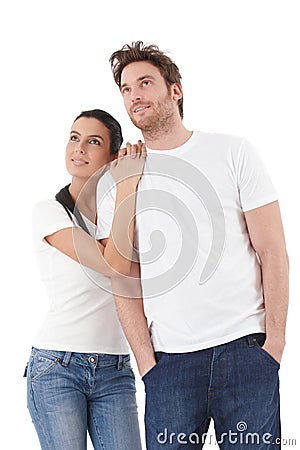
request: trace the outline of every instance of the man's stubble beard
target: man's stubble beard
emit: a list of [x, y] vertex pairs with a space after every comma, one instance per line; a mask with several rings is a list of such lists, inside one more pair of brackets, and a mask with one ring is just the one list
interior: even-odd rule
[[130, 115], [131, 120], [134, 125], [141, 130], [143, 134], [148, 140], [152, 140], [157, 139], [160, 134], [164, 134], [172, 127], [175, 122], [175, 116], [174, 105], [171, 100], [170, 95], [166, 94], [167, 95], [160, 100], [158, 100], [156, 104], [151, 104], [151, 115], [150, 115], [144, 119], [136, 120]]

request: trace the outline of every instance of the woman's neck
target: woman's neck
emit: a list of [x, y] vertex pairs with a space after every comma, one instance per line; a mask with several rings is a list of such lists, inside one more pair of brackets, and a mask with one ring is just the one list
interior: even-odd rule
[[69, 192], [74, 202], [75, 203], [76, 203], [82, 189], [83, 189], [84, 185], [86, 182], [86, 180], [80, 180], [72, 178], [71, 184], [70, 184], [69, 188]]
[[90, 177], [89, 179], [85, 179], [77, 178], [73, 177], [71, 183], [69, 187], [69, 192], [76, 206], [84, 216], [90, 220], [95, 223], [96, 217], [96, 190], [98, 181], [98, 177]]

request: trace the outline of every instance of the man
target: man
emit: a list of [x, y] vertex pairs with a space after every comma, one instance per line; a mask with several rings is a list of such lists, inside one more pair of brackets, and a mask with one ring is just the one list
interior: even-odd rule
[[[126, 109], [134, 125], [142, 131], [148, 153], [137, 201], [136, 226], [144, 301], [117, 297], [117, 308], [122, 325], [135, 356], [146, 389], [146, 411], [145, 415], [147, 450], [202, 448], [209, 423], [213, 417], [218, 444], [222, 450], [247, 448], [256, 449], [280, 448], [279, 385], [278, 372], [285, 343], [285, 329], [288, 300], [288, 261], [277, 195], [262, 164], [253, 148], [246, 140], [238, 137], [188, 131], [183, 124], [183, 93], [179, 69], [170, 58], [153, 45], [146, 46], [140, 40], [113, 53], [110, 60], [115, 80], [120, 89]], [[99, 210], [99, 236], [105, 240], [109, 234], [114, 205], [113, 195], [110, 203]]]

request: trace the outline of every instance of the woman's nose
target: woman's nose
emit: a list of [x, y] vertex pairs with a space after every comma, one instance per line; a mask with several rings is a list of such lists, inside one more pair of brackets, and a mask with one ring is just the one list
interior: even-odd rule
[[76, 152], [83, 154], [85, 153], [84, 146], [83, 148], [82, 144], [79, 143], [76, 148]]

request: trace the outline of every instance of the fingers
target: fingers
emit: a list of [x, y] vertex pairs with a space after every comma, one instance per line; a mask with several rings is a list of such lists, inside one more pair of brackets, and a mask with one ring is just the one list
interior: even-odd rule
[[122, 159], [125, 155], [126, 157], [127, 152], [127, 148], [123, 148], [119, 150], [118, 155], [118, 159]]
[[126, 145], [127, 151], [127, 155], [132, 158], [135, 158], [139, 150], [138, 149], [138, 144], [133, 144], [133, 145], [128, 142]]
[[146, 157], [147, 155], [146, 147], [145, 143], [143, 143], [140, 139], [137, 144], [138, 150], [137, 148], [137, 153], [139, 157]]
[[147, 152], [145, 143], [142, 143], [141, 154], [141, 156], [145, 158], [147, 156]]
[[118, 155], [118, 159], [121, 159], [127, 156], [131, 158], [142, 157], [146, 157], [147, 152], [146, 151], [146, 147], [144, 143], [140, 140], [136, 144], [132, 144], [128, 142], [126, 143], [126, 147], [119, 150]]

